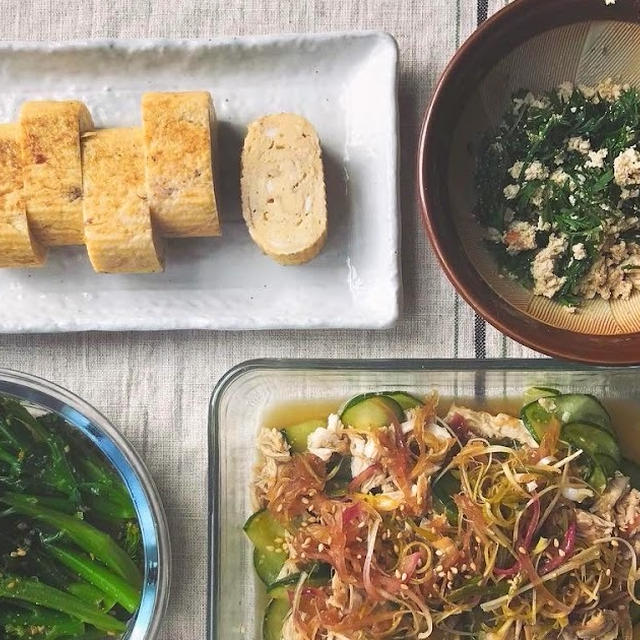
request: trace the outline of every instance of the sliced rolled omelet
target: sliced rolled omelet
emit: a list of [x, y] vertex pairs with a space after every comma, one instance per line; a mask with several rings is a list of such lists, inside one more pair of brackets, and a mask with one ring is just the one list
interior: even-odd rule
[[92, 118], [85, 105], [78, 101], [34, 101], [24, 103], [20, 112], [20, 134], [24, 166], [24, 194], [28, 219], [34, 236], [45, 246], [83, 244], [82, 197], [82, 176], [80, 142], [80, 135], [93, 127]]
[[45, 248], [33, 237], [28, 224], [23, 193], [23, 166], [18, 125], [13, 124], [0, 124], [0, 267], [39, 266], [43, 264], [46, 254]]
[[145, 93], [142, 98], [142, 115], [144, 136], [147, 190], [152, 221], [163, 236], [177, 237], [217, 236], [221, 234], [215, 193], [212, 157], [212, 134], [215, 139], [216, 118], [210, 94], [206, 92], [182, 92], [178, 93]]
[[85, 134], [82, 139], [82, 154], [84, 174], [83, 202], [84, 234], [90, 260], [96, 272], [109, 273], [148, 273], [163, 270], [163, 244], [156, 235], [152, 226], [145, 185], [144, 152], [142, 130], [137, 128], [120, 128], [116, 129], [105, 129]]
[[264, 252], [281, 264], [292, 265], [309, 261], [317, 255], [325, 243], [327, 231], [327, 219], [324, 174], [319, 139], [313, 127], [304, 117], [289, 113], [263, 116], [249, 125], [242, 152], [242, 170], [241, 183], [243, 215], [252, 238]]

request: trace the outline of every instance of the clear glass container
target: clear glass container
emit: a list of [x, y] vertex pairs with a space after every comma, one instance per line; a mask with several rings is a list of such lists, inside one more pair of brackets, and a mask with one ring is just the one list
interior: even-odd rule
[[252, 511], [249, 490], [257, 432], [275, 408], [306, 400], [332, 402], [337, 407], [340, 402], [357, 393], [374, 390], [399, 389], [420, 394], [435, 388], [446, 399], [459, 398], [473, 400], [475, 404], [510, 405], [528, 386], [547, 386], [597, 395], [609, 409], [613, 408], [623, 450], [630, 457], [640, 457], [640, 369], [635, 367], [617, 368], [590, 368], [548, 360], [257, 360], [241, 364], [229, 371], [219, 382], [212, 396], [210, 407], [209, 454], [209, 582], [208, 640], [256, 640], [260, 639], [265, 590], [252, 569], [252, 546], [243, 534], [242, 526]]
[[142, 533], [144, 556], [144, 579], [141, 603], [136, 616], [130, 623], [122, 640], [152, 640], [157, 636], [159, 625], [168, 601], [171, 566], [170, 542], [166, 518], [157, 489], [146, 467], [133, 448], [116, 428], [92, 406], [70, 392], [54, 384], [28, 374], [0, 369], [0, 394], [12, 396], [34, 407], [58, 414], [90, 440], [111, 463], [126, 484], [135, 506]]

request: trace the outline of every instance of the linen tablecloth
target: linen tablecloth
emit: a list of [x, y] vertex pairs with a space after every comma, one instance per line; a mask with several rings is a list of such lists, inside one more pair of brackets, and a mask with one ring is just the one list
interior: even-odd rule
[[253, 34], [370, 29], [389, 31], [397, 39], [400, 50], [401, 197], [404, 288], [404, 307], [397, 328], [385, 331], [314, 331], [133, 333], [0, 336], [0, 365], [45, 377], [75, 392], [96, 406], [125, 433], [146, 461], [161, 492], [170, 523], [174, 565], [171, 600], [160, 637], [164, 640], [198, 640], [204, 638], [206, 607], [207, 462], [206, 441], [208, 399], [217, 380], [230, 367], [246, 359], [261, 357], [461, 357], [511, 357], [536, 355], [508, 339], [476, 317], [441, 272], [425, 238], [415, 198], [415, 152], [422, 114], [440, 72], [461, 42], [486, 18], [505, 4], [504, 0], [151, 0], [0, 0], [0, 38], [7, 40], [60, 40], [98, 38], [193, 38]]

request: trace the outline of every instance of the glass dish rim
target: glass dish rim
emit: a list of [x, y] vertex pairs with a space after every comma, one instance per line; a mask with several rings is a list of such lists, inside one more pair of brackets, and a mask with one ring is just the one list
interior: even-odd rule
[[596, 372], [603, 373], [640, 371], [640, 365], [614, 366], [591, 365], [543, 357], [539, 358], [489, 358], [485, 359], [465, 358], [395, 358], [372, 359], [292, 358], [265, 358], [251, 359], [238, 363], [225, 372], [215, 385], [209, 400], [207, 436], [208, 461], [207, 478], [208, 502], [207, 551], [207, 597], [206, 640], [219, 640], [216, 631], [218, 611], [220, 561], [218, 556], [219, 518], [219, 503], [217, 492], [212, 490], [213, 482], [218, 483], [219, 465], [219, 427], [218, 416], [221, 399], [227, 389], [240, 378], [254, 371], [280, 370], [285, 371], [325, 371], [338, 370], [357, 371], [361, 370], [376, 371], [438, 371], [455, 370], [477, 372], [508, 370], [517, 371], [533, 371]]
[[123, 478], [134, 502], [138, 519], [143, 525], [143, 547], [145, 556], [144, 577], [141, 603], [133, 623], [122, 637], [126, 640], [152, 640], [157, 636], [168, 602], [171, 571], [171, 557], [168, 524], [160, 496], [152, 477], [138, 453], [121, 432], [98, 410], [79, 396], [61, 386], [35, 375], [6, 368], [0, 368], [0, 391], [58, 414], [74, 428], [80, 431], [108, 460], [113, 467]]

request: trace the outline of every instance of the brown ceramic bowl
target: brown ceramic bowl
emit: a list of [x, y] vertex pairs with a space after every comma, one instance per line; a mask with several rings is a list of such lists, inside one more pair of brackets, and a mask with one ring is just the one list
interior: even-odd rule
[[418, 154], [418, 193], [427, 232], [439, 261], [457, 290], [476, 311], [502, 332], [525, 345], [549, 355], [594, 364], [640, 364], [640, 293], [636, 291], [629, 301], [589, 301], [574, 315], [554, 302], [535, 296], [508, 278], [501, 277], [482, 240], [482, 231], [472, 213], [475, 202], [474, 177], [474, 151], [481, 135], [496, 124], [505, 110], [511, 95], [516, 89], [548, 90], [566, 80], [593, 85], [609, 77], [640, 87], [640, 0], [617, 0], [615, 5], [606, 5], [604, 0], [516, 0], [481, 26], [462, 46], [443, 73], [424, 119]]

